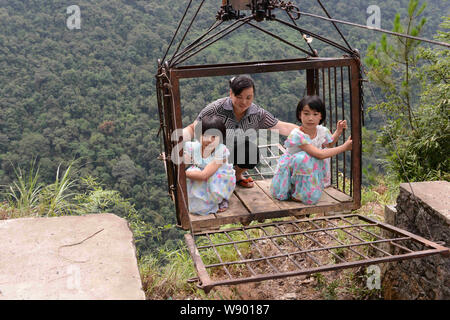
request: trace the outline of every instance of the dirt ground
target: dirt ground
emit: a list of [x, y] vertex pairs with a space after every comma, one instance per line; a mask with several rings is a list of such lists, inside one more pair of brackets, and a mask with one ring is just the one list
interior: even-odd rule
[[[328, 272], [320, 274], [325, 278], [320, 280], [315, 276], [299, 276], [282, 279], [251, 283], [227, 287], [218, 287], [215, 292], [211, 294], [219, 298], [228, 299], [253, 300], [313, 300], [332, 299], [347, 300], [355, 299], [354, 295], [346, 288], [337, 288], [332, 285], [348, 281], [341, 272]], [[328, 285], [322, 283], [324, 280]]]

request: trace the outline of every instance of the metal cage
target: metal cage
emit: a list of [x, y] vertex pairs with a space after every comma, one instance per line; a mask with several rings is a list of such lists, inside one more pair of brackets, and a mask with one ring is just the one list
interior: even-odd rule
[[[359, 59], [352, 57], [340, 58], [311, 58], [209, 65], [176, 67], [170, 68], [160, 65], [157, 85], [161, 126], [164, 138], [164, 159], [167, 172], [169, 191], [176, 205], [177, 222], [183, 229], [196, 231], [201, 229], [216, 228], [223, 224], [236, 222], [247, 223], [253, 220], [331, 211], [340, 212], [359, 209], [361, 200], [361, 118], [362, 114], [361, 101], [361, 81]], [[202, 217], [189, 214], [186, 187], [185, 167], [183, 163], [177, 165], [170, 156], [178, 151], [181, 157], [182, 136], [174, 142], [172, 138], [177, 129], [183, 129], [180, 96], [180, 79], [256, 73], [291, 71], [306, 70], [306, 94], [318, 94], [327, 103], [329, 124], [331, 131], [338, 119], [347, 118], [353, 142], [353, 150], [347, 154], [337, 155], [331, 159], [331, 178], [332, 186], [326, 190], [324, 197], [329, 197], [328, 201], [321, 201], [317, 206], [283, 202], [271, 199], [267, 192], [268, 181], [262, 180], [257, 183], [259, 187], [251, 192], [237, 188], [235, 192], [237, 199], [232, 199], [232, 209], [225, 214]], [[258, 206], [247, 196], [264, 201]], [[270, 179], [270, 171], [268, 176], [259, 175], [267, 180]], [[262, 161], [267, 163], [268, 159], [263, 157]], [[280, 152], [284, 152], [283, 148], [279, 146]]]

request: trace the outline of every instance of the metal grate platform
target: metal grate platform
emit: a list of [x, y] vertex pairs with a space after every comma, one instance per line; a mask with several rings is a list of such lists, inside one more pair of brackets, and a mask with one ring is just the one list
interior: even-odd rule
[[228, 285], [294, 276], [381, 263], [422, 257], [435, 254], [449, 254], [450, 249], [437, 244], [403, 230], [357, 214], [344, 215], [306, 219], [297, 219], [252, 225], [216, 231], [190, 233], [185, 235], [186, 242], [198, 273], [199, 287], [208, 292], [215, 286]]

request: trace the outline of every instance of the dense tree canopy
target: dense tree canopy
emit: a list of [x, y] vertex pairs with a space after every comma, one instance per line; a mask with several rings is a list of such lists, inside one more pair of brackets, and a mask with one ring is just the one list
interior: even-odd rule
[[[77, 176], [93, 175], [105, 186], [119, 191], [124, 198], [130, 199], [144, 220], [161, 226], [175, 223], [174, 207], [167, 193], [166, 179], [163, 165], [157, 158], [160, 152], [160, 142], [157, 136], [159, 125], [155, 92], [155, 76], [158, 58], [162, 58], [188, 2], [181, 0], [153, 0], [149, 1], [119, 0], [77, 1], [81, 15], [81, 28], [70, 30], [66, 24], [69, 14], [65, 11], [71, 3], [57, 0], [43, 1], [0, 1], [0, 185], [9, 185], [15, 178], [14, 167], [19, 165], [24, 168], [35, 158], [39, 163], [41, 177], [47, 182], [53, 181], [58, 165], [77, 158]], [[195, 64], [299, 57], [299, 52], [249, 27], [223, 39], [187, 62]], [[295, 122], [294, 108], [299, 98], [304, 94], [305, 76], [298, 72], [253, 75], [257, 86], [256, 102], [286, 121]], [[226, 76], [182, 81], [183, 123], [188, 124], [207, 103], [226, 94], [228, 89]], [[333, 1], [325, 3], [334, 18], [365, 24], [370, 1]], [[193, 39], [212, 24], [220, 1], [206, 1], [186, 42]], [[377, 35], [368, 31], [341, 26], [348, 41], [364, 55], [371, 41], [377, 39]], [[432, 22], [423, 26], [422, 35], [431, 37], [436, 32], [438, 23], [448, 6], [439, 0], [432, 0], [424, 13]], [[391, 29], [395, 11], [406, 12], [408, 0], [380, 2], [382, 15], [381, 28]], [[339, 41], [339, 36], [330, 23], [302, 16], [300, 23], [306, 28]], [[304, 45], [298, 33], [264, 22], [267, 29], [287, 39]], [[317, 48], [320, 56], [341, 56], [340, 52], [314, 40], [313, 47]], [[323, 15], [317, 1], [303, 2], [298, 1], [302, 10]], [[380, 122], [380, 117], [369, 116], [368, 129], [376, 129]], [[174, 237], [176, 232], [172, 231], [166, 237]]]

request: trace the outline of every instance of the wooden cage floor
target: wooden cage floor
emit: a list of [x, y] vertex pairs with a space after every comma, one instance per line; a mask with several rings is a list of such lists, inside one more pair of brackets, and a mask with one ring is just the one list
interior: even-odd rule
[[270, 196], [269, 190], [271, 179], [257, 180], [253, 188], [246, 188], [237, 186], [229, 202], [229, 208], [224, 212], [202, 216], [193, 214], [189, 214], [193, 231], [195, 232], [205, 230], [216, 229], [223, 225], [233, 223], [240, 223], [247, 224], [254, 220], [262, 221], [265, 219], [292, 216], [300, 216], [314, 213], [347, 212], [352, 209], [353, 202], [351, 197], [333, 187], [326, 188], [319, 202], [314, 205], [308, 205], [295, 201], [281, 201], [274, 199]]

